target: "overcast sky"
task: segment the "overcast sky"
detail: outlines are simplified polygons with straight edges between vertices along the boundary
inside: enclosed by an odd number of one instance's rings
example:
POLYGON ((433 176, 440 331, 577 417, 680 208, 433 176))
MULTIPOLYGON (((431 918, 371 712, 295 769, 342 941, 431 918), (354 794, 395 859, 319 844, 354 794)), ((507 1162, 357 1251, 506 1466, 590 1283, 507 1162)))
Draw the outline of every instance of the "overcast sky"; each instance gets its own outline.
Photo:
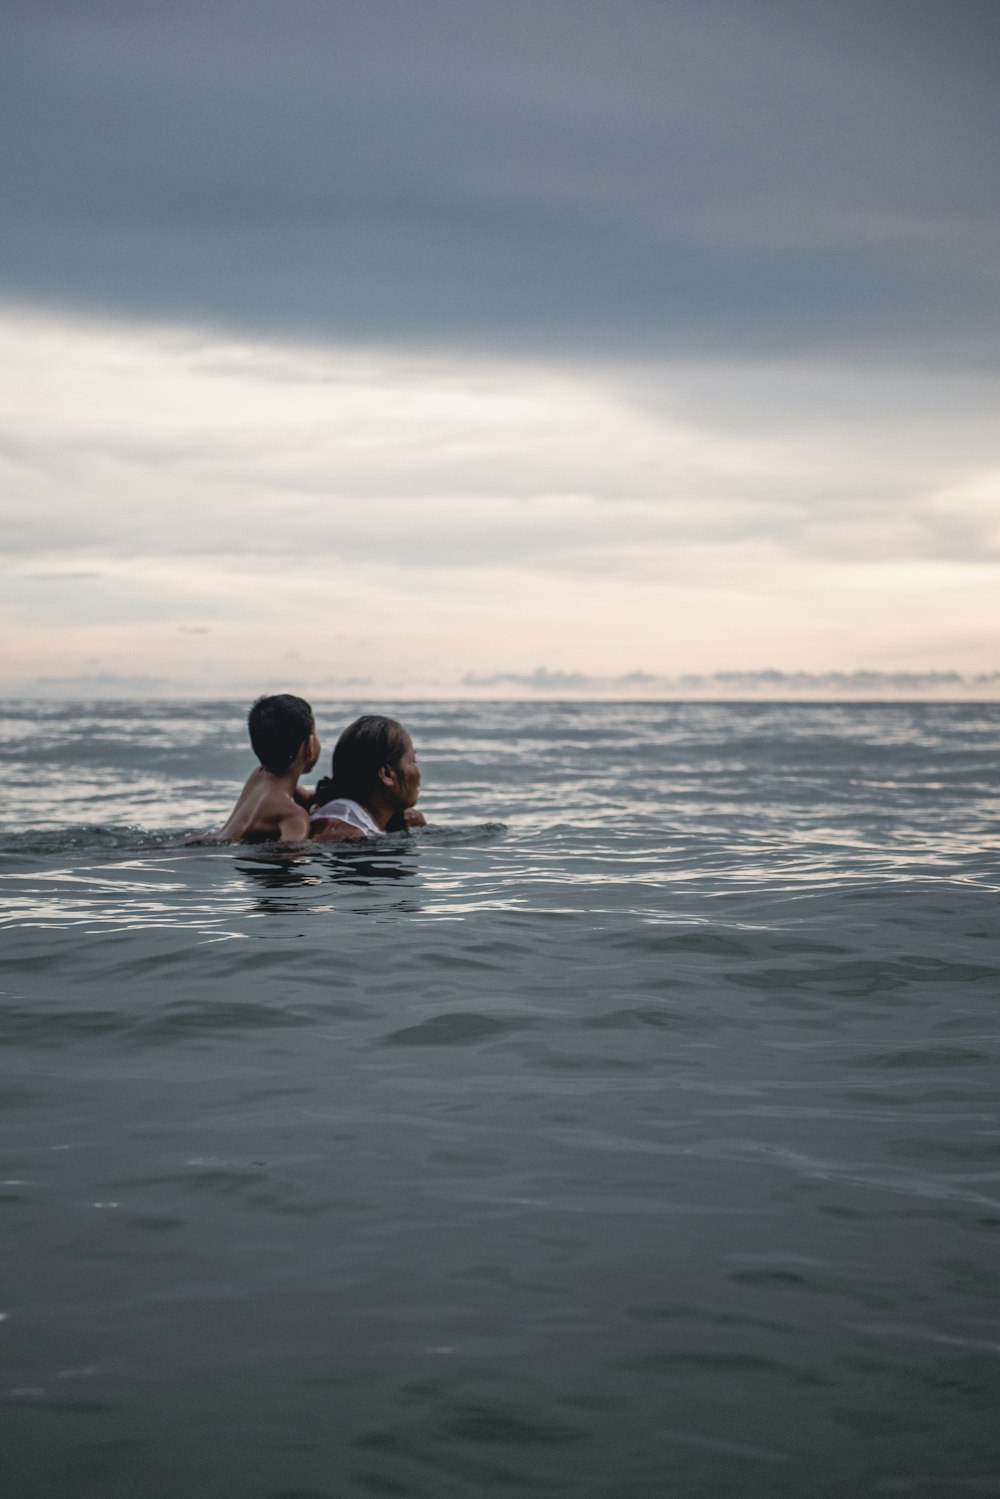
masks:
POLYGON ((571 0, 396 0, 59 4, 7 0, 0 19, 0 133, 5 227, 0 242, 0 492, 4 536, 1 688, 35 690, 40 679, 199 692, 540 690, 633 690, 715 672, 853 673, 985 675, 1000 667, 1000 106, 1000 7, 992 0, 743 0, 571 0))

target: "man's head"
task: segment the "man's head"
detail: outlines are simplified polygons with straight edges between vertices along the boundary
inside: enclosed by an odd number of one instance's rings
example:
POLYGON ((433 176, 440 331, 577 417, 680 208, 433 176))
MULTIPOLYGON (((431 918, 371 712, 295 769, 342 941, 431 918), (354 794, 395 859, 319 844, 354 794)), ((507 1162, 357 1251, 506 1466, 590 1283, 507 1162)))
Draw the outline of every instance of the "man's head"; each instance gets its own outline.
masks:
POLYGON ((299 773, 307 771, 315 764, 320 748, 311 707, 302 699, 289 693, 262 697, 255 702, 248 715, 248 727, 252 747, 263 767, 272 774, 285 775, 299 761, 299 773))

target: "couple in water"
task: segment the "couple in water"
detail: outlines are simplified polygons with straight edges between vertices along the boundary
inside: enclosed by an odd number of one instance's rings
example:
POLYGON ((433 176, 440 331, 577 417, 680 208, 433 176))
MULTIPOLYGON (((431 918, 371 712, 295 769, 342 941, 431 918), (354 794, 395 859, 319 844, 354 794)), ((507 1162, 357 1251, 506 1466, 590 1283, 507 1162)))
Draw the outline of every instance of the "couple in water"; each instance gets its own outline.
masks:
POLYGON ((321 753, 312 710, 304 700, 289 694, 261 697, 250 710, 248 723, 251 745, 261 764, 250 775, 227 822, 215 836, 216 841, 256 843, 312 839, 325 842, 356 841, 426 823, 423 815, 415 810, 421 776, 411 738, 398 720, 374 715, 361 716, 342 733, 334 749, 330 776, 319 781, 313 793, 300 784, 300 777, 313 769, 321 753))

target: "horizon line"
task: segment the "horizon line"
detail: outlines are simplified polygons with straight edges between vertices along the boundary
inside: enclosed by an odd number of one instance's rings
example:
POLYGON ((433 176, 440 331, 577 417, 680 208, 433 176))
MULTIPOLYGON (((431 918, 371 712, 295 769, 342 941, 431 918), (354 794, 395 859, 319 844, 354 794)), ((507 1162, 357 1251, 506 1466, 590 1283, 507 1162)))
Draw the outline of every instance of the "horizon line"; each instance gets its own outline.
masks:
MULTIPOLYGON (((503 703, 518 705, 615 703, 648 706, 671 704, 699 704, 729 706, 763 706, 800 704, 804 706, 868 705, 876 706, 1000 706, 1000 691, 991 696, 826 695, 795 694, 727 696, 695 695, 667 695, 644 697, 592 693, 584 696, 536 694, 524 697, 511 695, 439 696, 412 696, 373 692, 364 697, 312 693, 316 701, 360 705, 373 699, 413 705, 503 703)), ((127 695, 129 694, 72 694, 0 695, 0 702, 11 705, 30 705, 40 703, 70 705, 103 703, 136 704, 245 703, 250 695, 155 694, 127 695)))

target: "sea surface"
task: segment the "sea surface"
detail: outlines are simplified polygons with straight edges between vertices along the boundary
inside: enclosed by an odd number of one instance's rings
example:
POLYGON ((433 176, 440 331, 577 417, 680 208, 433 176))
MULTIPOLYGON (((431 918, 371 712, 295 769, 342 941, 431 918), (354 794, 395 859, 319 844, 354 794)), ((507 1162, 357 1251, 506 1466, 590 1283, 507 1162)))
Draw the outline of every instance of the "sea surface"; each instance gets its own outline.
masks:
MULTIPOLYGON (((1000 705, 401 704, 421 757, 427 830, 339 850, 182 846, 182 836, 221 823, 251 763, 240 703, 9 704, 0 741, 0 1487, 6 1499, 514 1499, 783 1499, 1000 1494, 1000 881, 1000 705)), ((325 702, 317 710, 325 748, 363 705, 325 702)))

